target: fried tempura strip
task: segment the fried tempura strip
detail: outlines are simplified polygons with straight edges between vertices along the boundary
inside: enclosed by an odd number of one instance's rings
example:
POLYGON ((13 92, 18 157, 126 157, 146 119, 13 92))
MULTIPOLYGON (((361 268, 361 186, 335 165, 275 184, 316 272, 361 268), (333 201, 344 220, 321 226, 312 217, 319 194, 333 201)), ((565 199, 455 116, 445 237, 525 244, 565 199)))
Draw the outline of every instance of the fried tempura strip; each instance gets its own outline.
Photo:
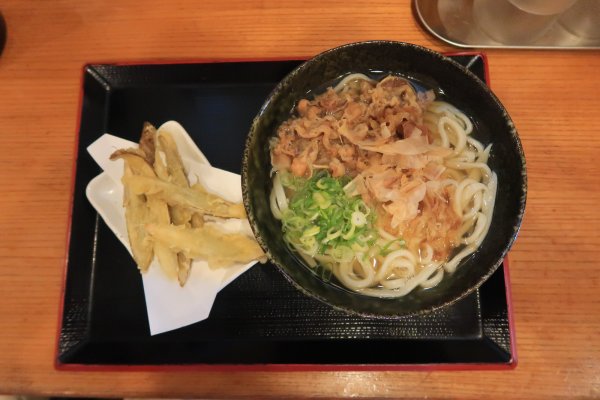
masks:
POLYGON ((119 159, 124 160, 125 164, 131 168, 132 176, 137 176, 155 177, 156 175, 151 165, 147 162, 145 158, 145 154, 141 151, 137 149, 119 149, 112 153, 109 159, 113 161, 119 159))
MULTIPOLYGON (((134 259, 141 272, 146 272, 153 258, 153 247, 151 241, 147 240, 147 235, 145 225, 150 222, 145 196, 143 195, 137 195, 133 193, 127 184, 124 184, 124 197, 125 217, 128 236, 130 245, 134 259)), ((131 176, 134 174, 126 163, 124 170, 124 177, 131 176)))
MULTIPOLYGON (((166 275, 171 279, 178 277, 178 261, 177 254, 171 250, 168 246, 164 246, 162 243, 154 242, 154 251, 157 257, 158 261, 166 275)), ((167 207, 164 201, 150 197, 148 200, 149 207, 152 211, 151 214, 155 223, 170 223, 170 220, 167 207)))
MULTIPOLYGON (((134 243, 130 232, 129 226, 132 225, 132 230, 139 223, 142 227, 148 223, 170 224, 170 220, 167 203, 156 196, 148 195, 144 196, 132 189, 131 182, 144 178, 156 179, 154 171, 148 162, 137 151, 123 150, 118 150, 111 155, 111 160, 118 159, 123 159, 131 174, 125 174, 122 180, 129 199, 138 196, 136 202, 142 200, 146 213, 140 221, 132 217, 127 220, 128 232, 130 239, 130 243, 134 243)), ((169 278, 175 279, 178 275, 178 262, 177 255, 161 243, 154 242, 153 246, 153 250, 163 270, 169 278)), ((145 267, 142 271, 147 270, 149 263, 145 267)), ((135 218, 140 217, 136 213, 135 218)), ((136 203, 140 207, 140 203, 136 203)))
POLYGON ((192 216, 191 223, 191 227, 196 228, 198 228, 204 226, 204 219, 202 215, 203 214, 195 213, 192 216))
MULTIPOLYGON (((156 145, 159 152, 164 155, 165 163, 165 168, 168 179, 162 179, 184 188, 188 188, 189 184, 184 166, 175 141, 169 133, 165 132, 161 132, 156 138, 156 145)), ((194 220, 192 217, 195 212, 178 205, 173 205, 169 208, 172 221, 176 225, 184 225, 193 224, 194 220)), ((180 285, 183 286, 187 280, 189 276, 191 265, 191 259, 187 258, 183 253, 178 253, 178 277, 180 285)))
MULTIPOLYGON (((191 227, 196 228, 202 227, 204 224, 204 216, 200 213, 195 213, 192 215, 191 222, 191 227)), ((206 193, 206 191, 202 185, 201 183, 197 182, 191 186, 191 189, 194 190, 204 193, 206 193)))
POLYGON ((241 203, 231 203, 215 195, 188 188, 183 188, 167 182, 162 181, 156 178, 146 177, 136 177, 136 179, 132 179, 128 176, 127 181, 135 194, 139 194, 154 195, 170 205, 179 205, 199 213, 227 218, 246 218, 245 210, 241 203))
MULTIPOLYGON (((158 151, 164 156, 167 180, 159 175, 160 178, 176 185, 185 188, 189 188, 189 183, 178 151, 175 142, 171 136, 167 133, 162 132, 157 138, 156 142, 158 151)), ((175 225, 184 225, 189 223, 193 212, 179 205, 170 205, 170 211, 172 220, 175 225)))
POLYGON ((264 259, 264 253, 258 244, 254 239, 242 234, 236 234, 226 233, 215 227, 207 224, 200 228, 188 228, 162 224, 150 224, 146 226, 147 231, 155 241, 159 242, 175 250, 183 252, 189 257, 206 260, 212 268, 224 267, 236 263, 245 264, 253 260, 264 259))
POLYGON ((158 142, 162 151, 164 152, 166 160, 167 170, 171 178, 171 182, 182 187, 189 187, 189 183, 187 178, 187 174, 184 167, 174 139, 168 132, 161 132, 158 136, 158 142))
POLYGON ((152 124, 148 122, 144 122, 141 137, 139 143, 139 148, 144 154, 146 160, 150 165, 154 165, 156 156, 155 152, 156 146, 156 128, 152 124))
POLYGON ((145 122, 140 141, 139 143, 140 149, 144 152, 146 161, 152 166, 153 166, 155 174, 161 179, 169 181, 169 176, 165 162, 160 153, 159 144, 157 138, 157 131, 155 127, 148 122, 145 122))

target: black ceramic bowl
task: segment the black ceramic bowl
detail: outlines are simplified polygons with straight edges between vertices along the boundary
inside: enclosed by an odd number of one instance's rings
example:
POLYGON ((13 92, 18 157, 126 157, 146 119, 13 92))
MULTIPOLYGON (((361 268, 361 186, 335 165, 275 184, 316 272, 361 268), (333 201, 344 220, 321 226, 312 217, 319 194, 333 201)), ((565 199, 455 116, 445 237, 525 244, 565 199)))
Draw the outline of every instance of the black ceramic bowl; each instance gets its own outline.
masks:
POLYGON ((469 71, 452 60, 434 51, 407 43, 384 41, 374 41, 349 44, 322 53, 302 64, 281 81, 267 99, 251 126, 244 153, 242 176, 243 199, 251 226, 258 241, 269 257, 293 285, 306 294, 344 311, 365 316, 394 317, 428 312, 455 302, 478 288, 501 264, 517 235, 525 208, 526 194, 526 174, 524 154, 515 128, 505 109, 488 87, 469 71), (278 126, 289 117, 295 104, 309 92, 348 72, 388 71, 413 78, 431 87, 438 87, 450 102, 471 116, 476 126, 475 137, 484 144, 493 143, 489 165, 498 176, 498 189, 495 208, 489 233, 476 253, 463 260, 454 274, 445 277, 439 285, 431 289, 417 289, 404 297, 395 299, 373 298, 349 291, 334 281, 326 283, 294 256, 282 239, 281 223, 273 217, 269 207, 269 195, 272 187, 270 175, 269 139, 275 135, 278 126))

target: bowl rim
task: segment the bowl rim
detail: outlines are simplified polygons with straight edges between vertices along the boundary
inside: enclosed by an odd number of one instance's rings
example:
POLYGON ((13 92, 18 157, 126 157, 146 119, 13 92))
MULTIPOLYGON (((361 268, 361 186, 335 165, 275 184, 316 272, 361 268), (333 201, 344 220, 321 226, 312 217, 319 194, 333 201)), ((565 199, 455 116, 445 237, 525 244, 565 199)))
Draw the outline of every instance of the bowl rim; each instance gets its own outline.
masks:
MULTIPOLYGON (((527 193, 527 167, 523 147, 514 123, 507 110, 488 85, 467 68, 445 55, 441 53, 426 47, 406 42, 389 40, 367 40, 348 43, 328 49, 306 60, 287 74, 277 84, 267 97, 253 120, 245 143, 242 164, 242 184, 243 202, 247 213, 251 228, 258 242, 270 261, 285 278, 289 282, 302 293, 323 303, 336 310, 355 316, 388 320, 428 314, 456 303, 478 290, 481 285, 486 282, 505 260, 508 252, 512 247, 520 231, 526 207, 527 193), (347 308, 334 304, 319 294, 309 290, 299 283, 291 276, 287 272, 278 259, 274 257, 259 231, 249 201, 247 182, 247 166, 250 156, 249 146, 255 134, 257 125, 261 117, 271 104, 274 96, 297 74, 307 68, 313 63, 332 54, 349 48, 367 46, 378 45, 399 46, 411 48, 416 51, 425 53, 451 65, 462 73, 469 77, 471 81, 487 94, 501 113, 509 132, 522 165, 520 170, 522 182, 518 209, 512 234, 500 253, 476 282, 458 295, 434 305, 422 309, 394 314, 381 314, 359 311, 351 308, 347 308)), ((354 295, 363 297, 367 300, 371 298, 381 301, 394 301, 398 298, 372 297, 350 291, 354 295)), ((324 282, 329 285, 332 283, 324 282)))

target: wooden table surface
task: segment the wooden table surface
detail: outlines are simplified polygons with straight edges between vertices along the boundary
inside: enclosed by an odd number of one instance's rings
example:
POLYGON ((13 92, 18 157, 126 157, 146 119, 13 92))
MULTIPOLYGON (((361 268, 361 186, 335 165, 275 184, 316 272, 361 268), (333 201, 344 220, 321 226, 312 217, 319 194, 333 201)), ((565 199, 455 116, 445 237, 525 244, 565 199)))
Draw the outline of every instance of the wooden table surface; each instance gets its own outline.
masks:
POLYGON ((501 398, 600 397, 600 166, 600 56, 599 52, 487 50, 492 87, 514 119, 524 146, 528 166, 529 186, 527 211, 518 240, 511 252, 511 273, 519 364, 515 370, 450 372, 250 372, 242 373, 170 372, 61 372, 54 369, 58 306, 64 270, 65 240, 77 126, 79 82, 82 63, 101 60, 118 60, 224 58, 274 58, 308 56, 344 43, 372 39, 387 39, 411 42, 442 51, 457 51, 428 35, 414 20, 409 1, 289 1, 275 0, 133 1, 4 0, 0 5, 8 26, 8 41, 0 60, 0 352, 0 393, 19 393, 102 396, 281 397, 320 397, 501 398))

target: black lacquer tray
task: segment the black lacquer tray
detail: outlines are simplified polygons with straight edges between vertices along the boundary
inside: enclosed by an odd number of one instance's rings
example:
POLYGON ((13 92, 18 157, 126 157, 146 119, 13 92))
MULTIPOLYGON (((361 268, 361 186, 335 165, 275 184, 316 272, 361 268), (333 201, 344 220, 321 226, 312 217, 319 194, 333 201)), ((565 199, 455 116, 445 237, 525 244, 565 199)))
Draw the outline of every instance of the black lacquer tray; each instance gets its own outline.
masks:
MULTIPOLYGON (((143 121, 159 125, 168 120, 177 120, 184 126, 214 166, 239 173, 244 142, 251 122, 271 88, 302 61, 232 61, 218 62, 202 60, 198 62, 166 64, 96 64, 84 66, 82 82, 81 110, 63 301, 60 315, 56 366, 60 369, 316 369, 392 370, 398 369, 510 368, 517 364, 511 315, 508 267, 506 262, 478 291, 455 304, 426 315, 387 320, 349 316, 300 293, 270 264, 255 266, 220 292, 207 320, 170 332, 150 337, 141 278, 127 251, 100 218, 86 199, 85 187, 100 171, 85 148, 105 132, 137 141, 143 121)), ((487 82, 486 59, 474 52, 449 55, 487 82)))

